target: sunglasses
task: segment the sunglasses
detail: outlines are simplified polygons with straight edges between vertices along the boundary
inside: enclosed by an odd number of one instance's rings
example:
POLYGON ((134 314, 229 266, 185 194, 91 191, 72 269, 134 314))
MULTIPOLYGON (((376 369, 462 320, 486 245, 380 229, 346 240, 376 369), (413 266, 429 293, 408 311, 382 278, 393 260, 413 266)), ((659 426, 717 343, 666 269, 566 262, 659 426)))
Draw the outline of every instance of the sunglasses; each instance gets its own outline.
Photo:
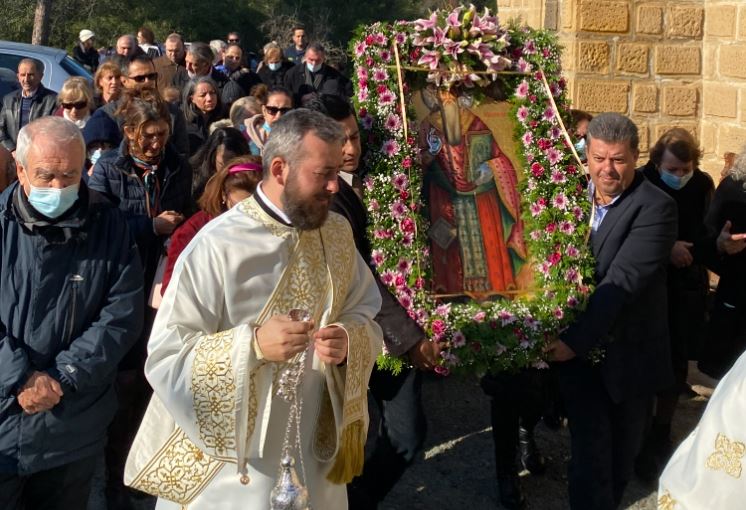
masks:
POLYGON ((284 115, 285 114, 292 110, 292 108, 286 107, 265 106, 265 108, 270 115, 274 116, 280 113, 284 115))
POLYGON ((81 102, 67 103, 62 103, 61 105, 64 109, 68 110, 72 109, 76 109, 80 110, 86 108, 89 104, 85 101, 79 101, 81 102))
POLYGON ((228 39, 228 43, 236 43, 236 44, 240 42, 240 39, 228 39))
POLYGON ((150 73, 150 74, 135 76, 130 76, 129 79, 133 80, 138 83, 142 83, 146 81, 156 81, 158 74, 156 73, 150 73))

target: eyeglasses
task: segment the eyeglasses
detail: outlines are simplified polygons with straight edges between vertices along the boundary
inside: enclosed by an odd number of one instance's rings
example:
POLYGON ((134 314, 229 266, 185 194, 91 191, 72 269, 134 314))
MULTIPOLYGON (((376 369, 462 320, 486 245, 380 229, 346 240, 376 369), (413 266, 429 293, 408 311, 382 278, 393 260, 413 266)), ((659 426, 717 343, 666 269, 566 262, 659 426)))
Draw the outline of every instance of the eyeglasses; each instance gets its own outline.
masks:
POLYGON ((156 73, 150 73, 150 74, 135 76, 129 76, 129 80, 130 79, 138 83, 142 83, 146 81, 156 81, 158 74, 156 73))
POLYGON ((285 114, 292 110, 292 108, 288 107, 287 107, 286 107, 264 106, 268 113, 273 116, 277 115, 278 113, 285 114))
POLYGON ((89 104, 85 101, 79 101, 81 102, 67 103, 62 103, 61 105, 64 109, 68 110, 72 109, 76 109, 80 110, 86 108, 89 104))

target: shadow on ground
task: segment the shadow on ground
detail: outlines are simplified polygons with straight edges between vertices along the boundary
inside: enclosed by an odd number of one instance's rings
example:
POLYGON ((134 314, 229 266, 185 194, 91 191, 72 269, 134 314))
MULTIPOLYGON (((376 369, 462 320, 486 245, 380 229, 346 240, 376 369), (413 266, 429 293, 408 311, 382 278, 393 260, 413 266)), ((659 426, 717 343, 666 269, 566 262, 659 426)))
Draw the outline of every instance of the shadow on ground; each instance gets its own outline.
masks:
MULTIPOLYGON (((428 420, 428 435, 424 453, 411 467, 381 506, 381 510, 484 510, 500 508, 495 479, 493 448, 489 418, 489 401, 480 388, 476 378, 455 376, 444 379, 428 375, 423 386, 423 394, 428 420)), ((541 423, 536 428, 536 441, 549 462, 547 471, 542 477, 522 476, 522 484, 529 509, 552 510, 568 510, 566 484, 566 464, 569 457, 569 433, 567 429, 552 431, 541 423)), ((696 424, 706 404, 705 397, 682 397, 674 425, 675 440, 681 441, 696 424)), ((655 487, 646 487, 634 479, 628 488, 621 508, 632 510, 652 510, 656 508, 655 487)))

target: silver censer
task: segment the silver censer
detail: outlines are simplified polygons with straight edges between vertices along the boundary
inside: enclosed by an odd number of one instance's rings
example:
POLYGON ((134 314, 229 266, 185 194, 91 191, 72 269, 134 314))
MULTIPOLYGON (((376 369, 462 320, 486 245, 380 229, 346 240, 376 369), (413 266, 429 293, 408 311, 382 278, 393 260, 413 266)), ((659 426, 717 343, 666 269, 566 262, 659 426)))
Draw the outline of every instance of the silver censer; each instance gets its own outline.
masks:
MULTIPOLYGON (((279 379, 276 395, 291 405, 283 443, 281 466, 277 482, 270 495, 270 510, 311 510, 307 488, 301 483, 295 468, 295 459, 292 454, 293 450, 297 452, 304 481, 307 480, 303 463, 300 430, 303 400, 301 385, 308 351, 307 349, 291 360, 283 371, 279 379), (295 431, 294 440, 291 445, 291 437, 293 427, 295 431)), ((292 309, 287 313, 293 321, 310 321, 312 317, 308 311, 300 309, 292 309)))

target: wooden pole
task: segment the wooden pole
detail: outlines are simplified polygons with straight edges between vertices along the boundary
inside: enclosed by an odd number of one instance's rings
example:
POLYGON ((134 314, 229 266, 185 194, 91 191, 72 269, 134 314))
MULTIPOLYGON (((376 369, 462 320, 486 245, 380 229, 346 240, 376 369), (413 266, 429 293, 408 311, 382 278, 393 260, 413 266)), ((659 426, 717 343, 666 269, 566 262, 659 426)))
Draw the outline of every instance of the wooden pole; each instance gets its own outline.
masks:
POLYGON ((31 44, 47 45, 49 40, 49 33, 52 3, 53 0, 37 0, 36 4, 31 44))

